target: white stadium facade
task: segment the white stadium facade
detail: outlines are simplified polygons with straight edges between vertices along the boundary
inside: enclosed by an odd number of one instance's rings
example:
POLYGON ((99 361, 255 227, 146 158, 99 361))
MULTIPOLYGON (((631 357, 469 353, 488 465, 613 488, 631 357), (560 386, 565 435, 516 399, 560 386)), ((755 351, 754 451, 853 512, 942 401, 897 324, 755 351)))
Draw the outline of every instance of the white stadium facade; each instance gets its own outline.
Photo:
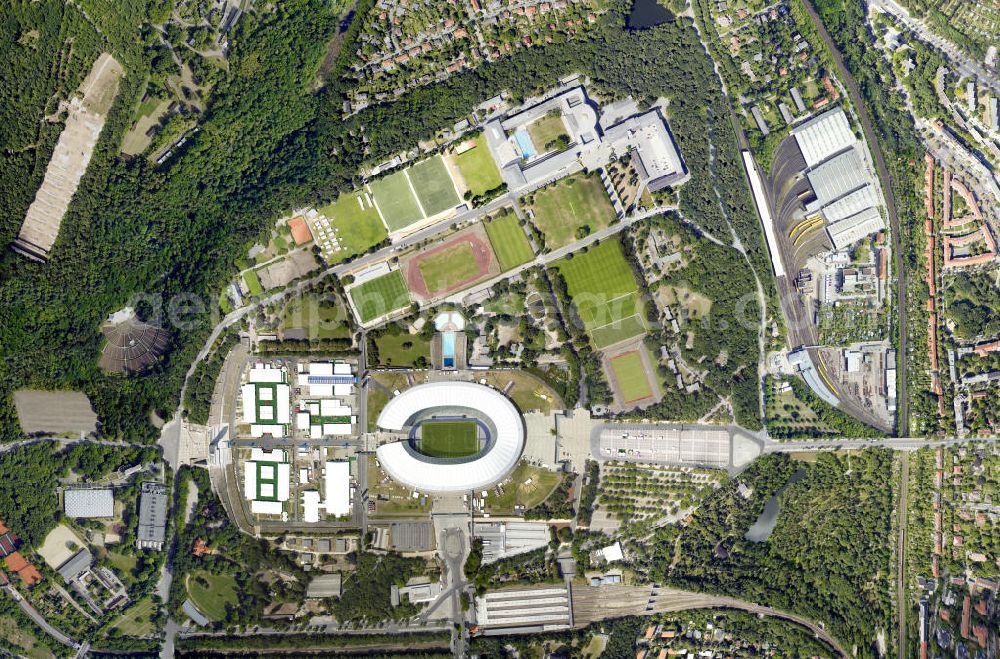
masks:
POLYGON ((407 433, 421 421, 442 416, 452 418, 457 414, 475 420, 488 430, 485 444, 476 454, 463 458, 435 458, 420 453, 406 440, 382 445, 377 450, 377 457, 382 467, 391 478, 413 489, 428 492, 462 492, 487 487, 501 480, 519 461, 525 445, 525 426, 519 410, 505 395, 489 387, 471 382, 436 382, 416 386, 392 398, 379 415, 377 425, 383 430, 396 433, 407 433))

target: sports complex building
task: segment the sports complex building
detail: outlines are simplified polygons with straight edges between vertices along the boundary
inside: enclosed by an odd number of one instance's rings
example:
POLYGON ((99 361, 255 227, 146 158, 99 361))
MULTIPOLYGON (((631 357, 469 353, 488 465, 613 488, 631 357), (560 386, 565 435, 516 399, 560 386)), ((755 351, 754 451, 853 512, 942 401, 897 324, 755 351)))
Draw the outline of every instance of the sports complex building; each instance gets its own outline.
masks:
POLYGON ((525 427, 520 412, 506 396, 490 387, 470 382, 434 382, 413 387, 391 399, 379 415, 377 425, 383 430, 401 435, 398 441, 377 448, 377 458, 388 475, 398 482, 416 490, 431 492, 462 492, 487 487, 501 480, 519 462, 525 443, 525 427))

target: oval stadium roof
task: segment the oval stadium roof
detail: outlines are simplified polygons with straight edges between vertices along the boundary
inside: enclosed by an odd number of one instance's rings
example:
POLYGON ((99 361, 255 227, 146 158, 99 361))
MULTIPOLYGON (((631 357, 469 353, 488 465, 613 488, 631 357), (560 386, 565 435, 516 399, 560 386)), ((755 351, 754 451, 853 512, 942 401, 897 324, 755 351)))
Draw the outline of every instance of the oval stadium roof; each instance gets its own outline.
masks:
POLYGON ((421 455, 410 449, 406 441, 385 444, 377 449, 377 457, 383 469, 395 480, 413 489, 432 492, 456 492, 483 488, 498 482, 516 465, 522 454, 525 438, 524 424, 519 411, 507 397, 490 387, 469 382, 437 382, 417 386, 407 390, 389 401, 380 414, 376 425, 386 430, 401 432, 416 413, 435 408, 452 408, 457 405, 476 410, 484 417, 489 419, 496 430, 496 435, 486 450, 470 460, 446 461, 421 455))

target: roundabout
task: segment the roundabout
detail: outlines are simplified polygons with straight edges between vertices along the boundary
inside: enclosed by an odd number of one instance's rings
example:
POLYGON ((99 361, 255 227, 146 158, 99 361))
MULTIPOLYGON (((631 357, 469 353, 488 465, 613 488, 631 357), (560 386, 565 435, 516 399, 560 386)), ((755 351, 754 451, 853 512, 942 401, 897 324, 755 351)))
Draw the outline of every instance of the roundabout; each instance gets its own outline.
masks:
POLYGON ((506 396, 490 387, 470 382, 436 382, 416 386, 391 399, 378 417, 377 426, 382 430, 401 435, 399 441, 383 445, 375 451, 380 464, 391 478, 413 489, 428 492, 461 492, 487 487, 503 479, 519 461, 524 448, 525 428, 520 412, 506 396))

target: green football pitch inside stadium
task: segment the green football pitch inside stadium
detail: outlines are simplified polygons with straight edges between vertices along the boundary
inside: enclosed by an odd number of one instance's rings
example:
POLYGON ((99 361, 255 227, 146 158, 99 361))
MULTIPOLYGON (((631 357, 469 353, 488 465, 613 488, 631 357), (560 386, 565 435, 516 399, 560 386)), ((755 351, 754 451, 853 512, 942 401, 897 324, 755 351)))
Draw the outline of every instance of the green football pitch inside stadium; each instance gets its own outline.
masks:
POLYGON ((432 457, 449 458, 465 457, 475 454, 479 449, 476 421, 468 420, 446 420, 442 421, 426 421, 421 424, 420 452, 432 457))

